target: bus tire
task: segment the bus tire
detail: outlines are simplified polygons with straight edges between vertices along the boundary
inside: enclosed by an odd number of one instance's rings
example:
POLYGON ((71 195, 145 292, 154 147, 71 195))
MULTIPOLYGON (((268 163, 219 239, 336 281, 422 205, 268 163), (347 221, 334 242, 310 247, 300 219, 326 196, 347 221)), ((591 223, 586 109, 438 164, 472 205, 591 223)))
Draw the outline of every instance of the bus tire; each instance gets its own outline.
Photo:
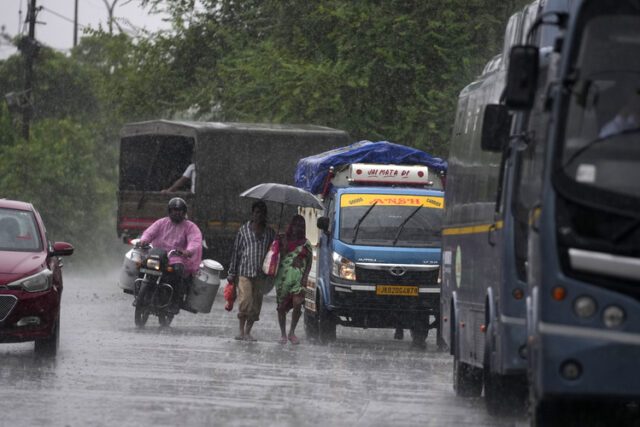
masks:
POLYGON ((459 360, 459 344, 458 333, 456 333, 456 339, 454 343, 453 380, 453 387, 457 396, 462 397, 477 397, 481 396, 483 383, 482 378, 482 370, 459 360))
POLYGON ((524 411, 527 393, 526 379, 524 375, 503 375, 493 372, 490 355, 491 351, 490 341, 487 336, 485 347, 483 370, 484 398, 487 411, 491 416, 513 415, 518 414, 524 411))

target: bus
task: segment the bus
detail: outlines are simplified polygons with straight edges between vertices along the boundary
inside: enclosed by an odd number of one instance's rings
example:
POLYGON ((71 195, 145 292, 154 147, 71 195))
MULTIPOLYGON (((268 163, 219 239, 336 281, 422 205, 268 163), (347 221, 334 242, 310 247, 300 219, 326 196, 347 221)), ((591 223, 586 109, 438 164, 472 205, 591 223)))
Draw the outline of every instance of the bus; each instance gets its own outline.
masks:
POLYGON ((630 0, 612 2, 577 0, 571 5, 568 24, 562 43, 558 43, 558 75, 537 87, 540 49, 532 45, 517 46, 512 49, 505 103, 515 109, 546 112, 547 120, 538 121, 522 157, 521 178, 516 185, 514 198, 528 213, 526 328, 531 425, 590 425, 601 415, 607 425, 638 425, 640 394, 640 373, 636 367, 640 356, 640 189, 640 147, 634 143, 640 134, 640 11, 638 2, 630 0))
POLYGON ((459 396, 480 396, 483 390, 487 409, 491 415, 522 409, 526 398, 526 332, 525 319, 526 271, 528 216, 514 201, 515 184, 520 178, 521 154, 528 138, 527 128, 540 120, 537 116, 522 111, 510 116, 505 105, 501 104, 505 87, 510 48, 514 44, 529 41, 540 47, 540 76, 545 79, 553 45, 560 32, 560 27, 543 25, 545 16, 566 16, 568 0, 535 1, 511 17, 506 28, 503 52, 488 63, 480 79, 466 87, 460 94, 450 153, 443 236, 443 284, 441 296, 442 334, 454 358, 454 389, 459 396))

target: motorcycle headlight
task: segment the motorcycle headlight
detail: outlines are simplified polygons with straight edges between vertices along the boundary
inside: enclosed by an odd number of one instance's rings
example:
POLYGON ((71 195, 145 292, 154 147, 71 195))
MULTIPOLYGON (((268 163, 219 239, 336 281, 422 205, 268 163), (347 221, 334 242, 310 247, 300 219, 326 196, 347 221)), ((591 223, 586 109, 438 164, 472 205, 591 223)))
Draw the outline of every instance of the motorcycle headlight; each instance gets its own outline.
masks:
POLYGON ((355 264, 351 261, 335 252, 332 252, 332 273, 334 276, 348 280, 356 280, 355 264))
POLYGON ((156 258, 148 258, 146 264, 147 268, 151 269, 160 270, 160 260, 156 258))
POLYGON ((40 292, 48 290, 51 286, 53 273, 49 270, 44 270, 38 273, 18 280, 10 283, 6 286, 12 289, 22 289, 27 292, 40 292))

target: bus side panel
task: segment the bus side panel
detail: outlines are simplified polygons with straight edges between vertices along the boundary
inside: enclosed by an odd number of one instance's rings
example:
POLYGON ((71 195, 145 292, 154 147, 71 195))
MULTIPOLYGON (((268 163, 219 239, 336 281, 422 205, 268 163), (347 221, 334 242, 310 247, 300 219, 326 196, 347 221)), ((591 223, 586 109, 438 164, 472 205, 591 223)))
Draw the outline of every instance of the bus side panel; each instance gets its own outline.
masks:
POLYGON ((502 279, 500 257, 501 247, 500 230, 494 231, 496 245, 489 245, 488 231, 462 234, 444 234, 443 239, 443 251, 451 253, 444 258, 451 257, 451 264, 444 267, 443 274, 442 293, 443 297, 442 316, 451 317, 451 295, 455 291, 457 295, 458 305, 458 317, 446 323, 450 324, 443 329, 443 337, 451 349, 452 328, 457 328, 459 332, 460 359, 465 362, 479 367, 483 363, 485 339, 481 326, 486 325, 485 302, 488 287, 500 283, 502 279))

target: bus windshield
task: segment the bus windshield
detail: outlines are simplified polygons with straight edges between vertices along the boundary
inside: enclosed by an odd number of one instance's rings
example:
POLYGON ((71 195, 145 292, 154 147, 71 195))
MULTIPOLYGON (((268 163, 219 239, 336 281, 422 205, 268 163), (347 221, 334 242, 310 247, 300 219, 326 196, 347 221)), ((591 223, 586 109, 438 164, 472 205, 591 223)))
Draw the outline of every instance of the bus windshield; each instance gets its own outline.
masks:
POLYGON ((348 244, 379 246, 428 247, 441 247, 441 234, 442 218, 444 202, 443 197, 388 194, 343 194, 340 199, 340 219, 339 236, 340 240, 348 244))
POLYGON ((564 174, 577 183, 628 196, 640 197, 640 146, 640 57, 637 53, 640 49, 640 15, 611 14, 598 16, 587 22, 579 49, 573 65, 575 79, 570 85, 570 99, 568 107, 564 142, 560 165, 564 174))

